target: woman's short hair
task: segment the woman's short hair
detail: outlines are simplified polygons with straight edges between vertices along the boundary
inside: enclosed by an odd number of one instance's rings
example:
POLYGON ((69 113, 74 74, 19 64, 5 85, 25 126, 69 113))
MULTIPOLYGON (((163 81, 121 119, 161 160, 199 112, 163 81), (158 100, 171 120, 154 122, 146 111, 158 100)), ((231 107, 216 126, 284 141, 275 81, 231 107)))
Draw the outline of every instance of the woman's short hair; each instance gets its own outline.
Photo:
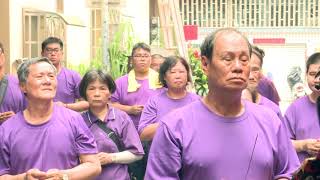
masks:
POLYGON ((179 62, 181 62, 183 66, 184 66, 187 71, 187 81, 190 82, 191 82, 190 69, 190 68, 187 62, 183 57, 177 56, 168 56, 170 57, 166 57, 165 60, 160 67, 159 72, 159 79, 163 86, 166 87, 167 87, 167 85, 165 80, 165 76, 166 72, 170 70, 179 62))
POLYGON ((81 81, 79 86, 80 96, 86 100, 87 100, 86 91, 89 84, 98 80, 106 85, 111 93, 114 93, 116 89, 116 85, 113 79, 110 75, 105 73, 101 70, 97 70, 93 69, 86 72, 81 81))

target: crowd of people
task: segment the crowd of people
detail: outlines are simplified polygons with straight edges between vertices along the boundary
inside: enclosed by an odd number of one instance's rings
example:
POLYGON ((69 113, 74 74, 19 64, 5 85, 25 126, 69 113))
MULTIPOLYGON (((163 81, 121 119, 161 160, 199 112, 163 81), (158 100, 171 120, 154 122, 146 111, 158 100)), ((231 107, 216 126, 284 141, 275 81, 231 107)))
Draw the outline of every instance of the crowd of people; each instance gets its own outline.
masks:
POLYGON ((5 74, 5 66, 4 47, 0 44, 0 180, 79 180, 96 179, 100 180, 113 179, 117 180, 200 179, 257 179, 261 180, 280 179, 291 179, 303 161, 320 155, 320 126, 317 108, 320 80, 318 73, 320 69, 320 53, 315 53, 306 60, 306 78, 312 93, 299 98, 292 103, 283 115, 280 110, 279 104, 280 99, 273 82, 263 75, 262 70, 264 51, 258 47, 252 45, 242 33, 232 28, 222 28, 208 35, 201 45, 201 62, 203 71, 208 78, 208 95, 201 97, 186 88, 192 81, 189 64, 182 56, 171 56, 167 57, 157 54, 152 55, 150 47, 144 43, 136 43, 132 49, 130 60, 132 67, 127 74, 114 80, 111 76, 98 69, 91 69, 82 77, 76 72, 62 66, 63 52, 63 43, 58 37, 50 37, 43 41, 41 57, 26 60, 18 67, 17 76, 5 74))

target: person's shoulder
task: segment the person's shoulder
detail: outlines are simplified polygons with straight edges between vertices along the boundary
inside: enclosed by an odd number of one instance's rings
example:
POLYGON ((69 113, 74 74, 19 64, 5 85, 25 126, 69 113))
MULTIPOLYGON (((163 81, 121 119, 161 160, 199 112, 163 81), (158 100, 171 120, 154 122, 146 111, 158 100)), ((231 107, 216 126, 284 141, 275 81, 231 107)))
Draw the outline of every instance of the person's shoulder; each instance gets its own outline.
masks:
POLYGON ((112 106, 111 104, 109 110, 109 115, 111 115, 111 117, 114 117, 116 121, 122 124, 122 123, 126 123, 125 124, 130 122, 131 120, 129 115, 125 112, 117 108, 112 106))
POLYGON ((19 112, 13 116, 9 118, 4 122, 1 125, 1 127, 7 131, 10 131, 14 129, 20 129, 20 128, 22 124, 23 113, 21 110, 20 112, 19 112))
POLYGON ((249 118, 251 118, 255 120, 259 124, 264 124, 271 127, 278 127, 281 123, 281 121, 275 111, 268 107, 260 105, 247 101, 245 102, 245 107, 248 114, 249 114, 249 118))
POLYGON ((296 99, 291 103, 287 109, 290 109, 302 107, 306 106, 307 104, 311 102, 308 96, 309 95, 305 95, 305 96, 300 97, 296 99))
POLYGON ((178 123, 187 123, 190 121, 197 120, 195 119, 197 112, 201 111, 202 108, 203 110, 203 105, 201 101, 202 100, 196 100, 184 106, 173 110, 165 116, 166 116, 166 118, 162 118, 161 122, 168 125, 174 125, 178 123))
POLYGON ((74 76, 80 76, 80 74, 78 72, 71 69, 65 68, 67 67, 62 67, 61 72, 65 72, 63 73, 74 76))
POLYGON ((116 79, 117 83, 119 81, 128 81, 128 74, 126 74, 117 78, 116 79))
POLYGON ((57 109, 53 112, 57 114, 54 114, 55 116, 58 115, 65 117, 62 119, 67 120, 72 120, 81 118, 82 120, 82 115, 80 113, 70 109, 64 107, 59 105, 55 105, 54 108, 57 109))
POLYGON ((188 92, 188 96, 192 99, 194 100, 198 100, 202 98, 202 97, 197 94, 193 92, 188 92))
POLYGON ((272 108, 278 109, 280 107, 272 101, 265 97, 261 95, 261 99, 263 102, 263 104, 266 104, 272 108))

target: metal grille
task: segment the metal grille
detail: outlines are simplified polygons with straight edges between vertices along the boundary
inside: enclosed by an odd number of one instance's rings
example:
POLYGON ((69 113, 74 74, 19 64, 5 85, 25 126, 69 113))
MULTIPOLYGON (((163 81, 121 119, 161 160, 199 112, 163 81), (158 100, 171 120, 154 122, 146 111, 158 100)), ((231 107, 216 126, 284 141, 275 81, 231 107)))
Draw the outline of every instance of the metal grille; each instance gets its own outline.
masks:
POLYGON ((197 25, 200 27, 271 27, 316 27, 320 25, 319 10, 320 4, 320 0, 179 0, 180 10, 184 25, 197 25))

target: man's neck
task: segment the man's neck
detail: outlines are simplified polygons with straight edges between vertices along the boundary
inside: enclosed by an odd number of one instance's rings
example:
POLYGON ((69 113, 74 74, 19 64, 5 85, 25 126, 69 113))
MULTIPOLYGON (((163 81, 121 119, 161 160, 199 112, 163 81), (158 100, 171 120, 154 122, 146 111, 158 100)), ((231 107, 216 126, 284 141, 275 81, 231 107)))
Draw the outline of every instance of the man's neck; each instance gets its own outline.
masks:
POLYGON ((98 119, 103 120, 104 120, 108 113, 109 109, 108 104, 107 106, 99 107, 92 107, 90 108, 90 112, 94 114, 98 119))
POLYGON ((31 124, 36 125, 42 124, 48 121, 51 117, 53 111, 53 107, 54 105, 53 101, 45 101, 47 102, 39 101, 28 101, 28 107, 23 112, 24 115, 26 120, 31 124))
POLYGON ((233 93, 229 93, 225 92, 217 94, 218 93, 214 93, 210 90, 208 94, 203 100, 204 104, 213 112, 221 116, 228 117, 237 117, 243 114, 245 109, 241 101, 241 93, 236 93, 238 94, 233 93))
POLYGON ((57 64, 54 65, 57 71, 57 74, 60 73, 60 72, 62 68, 61 63, 57 64))
POLYGON ((319 94, 315 92, 312 92, 309 96, 308 94, 309 99, 312 103, 316 103, 317 99, 319 96, 319 94))
POLYGON ((135 73, 135 78, 139 80, 143 80, 148 78, 149 71, 144 72, 134 71, 135 73))

